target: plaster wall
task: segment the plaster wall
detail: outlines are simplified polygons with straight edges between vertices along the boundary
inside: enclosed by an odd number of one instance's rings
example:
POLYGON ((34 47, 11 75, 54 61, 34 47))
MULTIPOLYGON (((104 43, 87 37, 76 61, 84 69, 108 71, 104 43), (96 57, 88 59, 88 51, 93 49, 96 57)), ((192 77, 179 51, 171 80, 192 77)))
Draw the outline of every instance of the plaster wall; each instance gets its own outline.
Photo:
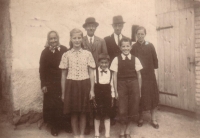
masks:
POLYGON ((39 68, 39 60, 41 52, 44 48, 47 33, 51 30, 56 30, 60 36, 60 43, 68 47, 69 41, 69 33, 74 27, 81 29, 86 34, 82 26, 86 18, 91 16, 95 17, 97 22, 100 24, 96 31, 96 35, 102 38, 113 33, 112 25, 112 17, 116 15, 122 15, 126 23, 122 32, 125 36, 131 37, 131 25, 136 24, 147 27, 147 35, 146 40, 152 42, 157 47, 155 4, 155 0, 81 0, 32 0, 10 0, 10 16, 12 32, 11 34, 13 51, 12 74, 12 89, 14 106, 14 110, 20 109, 22 114, 31 110, 38 111, 42 111, 42 94, 40 90, 40 84, 38 68, 39 68))

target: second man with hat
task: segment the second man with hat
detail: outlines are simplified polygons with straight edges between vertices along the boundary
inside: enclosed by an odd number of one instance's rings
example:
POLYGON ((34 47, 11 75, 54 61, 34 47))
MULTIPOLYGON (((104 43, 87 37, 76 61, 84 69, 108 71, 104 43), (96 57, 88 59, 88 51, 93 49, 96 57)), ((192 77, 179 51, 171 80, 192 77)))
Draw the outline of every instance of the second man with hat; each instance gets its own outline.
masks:
MULTIPOLYGON (((94 35, 97 27, 98 27, 99 23, 97 23, 94 17, 88 17, 85 21, 84 25, 83 23, 83 28, 86 30, 87 34, 87 35, 83 37, 83 43, 84 49, 85 49, 89 50, 92 54, 94 58, 96 64, 98 64, 98 60, 99 56, 101 53, 106 53, 107 55, 107 49, 106 45, 105 40, 98 37, 94 35)), ((85 135, 90 134, 90 115, 87 115, 86 122, 86 126, 85 135)))
POLYGON ((115 57, 121 54, 121 51, 119 46, 119 42, 124 36, 125 38, 125 36, 121 34, 121 32, 123 28, 125 22, 123 21, 123 17, 120 15, 115 16, 113 17, 113 21, 112 26, 114 30, 114 33, 109 36, 105 37, 104 39, 105 39, 108 52, 109 55, 111 60, 111 62, 114 58, 115 57))

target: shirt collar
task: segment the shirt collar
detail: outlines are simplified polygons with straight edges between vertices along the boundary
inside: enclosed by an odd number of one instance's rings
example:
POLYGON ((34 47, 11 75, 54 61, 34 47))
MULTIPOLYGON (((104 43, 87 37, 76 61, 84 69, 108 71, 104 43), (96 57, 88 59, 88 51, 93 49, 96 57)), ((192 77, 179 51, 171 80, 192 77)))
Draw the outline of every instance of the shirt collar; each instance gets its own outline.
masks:
MULTIPOLYGON (((98 70, 98 71, 102 71, 102 70, 99 65, 98 70)), ((108 71, 108 68, 106 68, 105 71, 108 71)))
MULTIPOLYGON (((126 56, 123 54, 121 54, 122 58, 122 60, 125 60, 126 56)), ((129 53, 127 57, 128 57, 129 60, 131 60, 131 54, 129 53)))
POLYGON ((87 35, 88 40, 90 43, 90 38, 92 38, 92 42, 94 42, 94 35, 91 37, 87 35))
POLYGON ((81 47, 78 51, 73 48, 71 49, 72 53, 75 52, 82 52, 83 50, 81 47))
POLYGON ((148 43, 148 42, 144 40, 144 42, 142 44, 137 41, 138 44, 143 45, 147 45, 148 43))
POLYGON ((51 52, 55 53, 55 49, 58 49, 59 52, 61 48, 60 49, 60 45, 58 46, 55 47, 55 48, 51 46, 49 48, 51 52))
MULTIPOLYGON (((114 33, 114 37, 118 37, 118 35, 114 33)), ((122 34, 119 34, 120 39, 122 36, 122 34)))

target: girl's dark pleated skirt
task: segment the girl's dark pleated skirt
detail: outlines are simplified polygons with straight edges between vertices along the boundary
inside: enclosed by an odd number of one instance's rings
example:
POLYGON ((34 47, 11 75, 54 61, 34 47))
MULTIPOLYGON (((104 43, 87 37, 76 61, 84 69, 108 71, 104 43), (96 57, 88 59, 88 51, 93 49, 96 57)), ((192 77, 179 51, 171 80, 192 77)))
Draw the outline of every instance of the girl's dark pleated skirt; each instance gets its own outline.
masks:
POLYGON ((89 79, 83 80, 73 80, 67 79, 66 81, 64 101, 64 114, 75 113, 73 112, 81 113, 85 113, 90 112, 89 96, 91 87, 91 84, 89 79))

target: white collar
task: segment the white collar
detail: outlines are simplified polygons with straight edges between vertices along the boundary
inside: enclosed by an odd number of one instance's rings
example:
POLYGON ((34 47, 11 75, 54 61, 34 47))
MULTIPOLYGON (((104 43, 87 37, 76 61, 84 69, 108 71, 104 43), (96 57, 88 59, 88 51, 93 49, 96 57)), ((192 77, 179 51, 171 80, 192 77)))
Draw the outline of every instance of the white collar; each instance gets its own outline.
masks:
POLYGON ((81 47, 79 50, 75 50, 73 47, 71 50, 72 54, 74 52, 82 52, 83 50, 81 47))
POLYGON ((94 35, 91 37, 87 35, 88 41, 89 43, 91 38, 92 40, 92 44, 94 41, 94 35))
MULTIPOLYGON (((118 37, 118 35, 114 33, 114 37, 118 37)), ((120 39, 122 36, 122 34, 119 34, 120 39)))
POLYGON ((58 46, 54 49, 51 50, 51 45, 50 47, 50 51, 54 53, 55 53, 55 49, 58 49, 59 52, 61 48, 59 47, 61 46, 58 46))
MULTIPOLYGON (((123 54, 121 54, 122 58, 122 60, 125 60, 126 56, 123 54)), ((131 54, 129 53, 127 57, 128 57, 129 60, 131 60, 131 54)))
MULTIPOLYGON (((100 68, 100 65, 98 68, 98 71, 102 71, 103 69, 100 68)), ((107 68, 103 71, 108 71, 108 68, 107 68)))

